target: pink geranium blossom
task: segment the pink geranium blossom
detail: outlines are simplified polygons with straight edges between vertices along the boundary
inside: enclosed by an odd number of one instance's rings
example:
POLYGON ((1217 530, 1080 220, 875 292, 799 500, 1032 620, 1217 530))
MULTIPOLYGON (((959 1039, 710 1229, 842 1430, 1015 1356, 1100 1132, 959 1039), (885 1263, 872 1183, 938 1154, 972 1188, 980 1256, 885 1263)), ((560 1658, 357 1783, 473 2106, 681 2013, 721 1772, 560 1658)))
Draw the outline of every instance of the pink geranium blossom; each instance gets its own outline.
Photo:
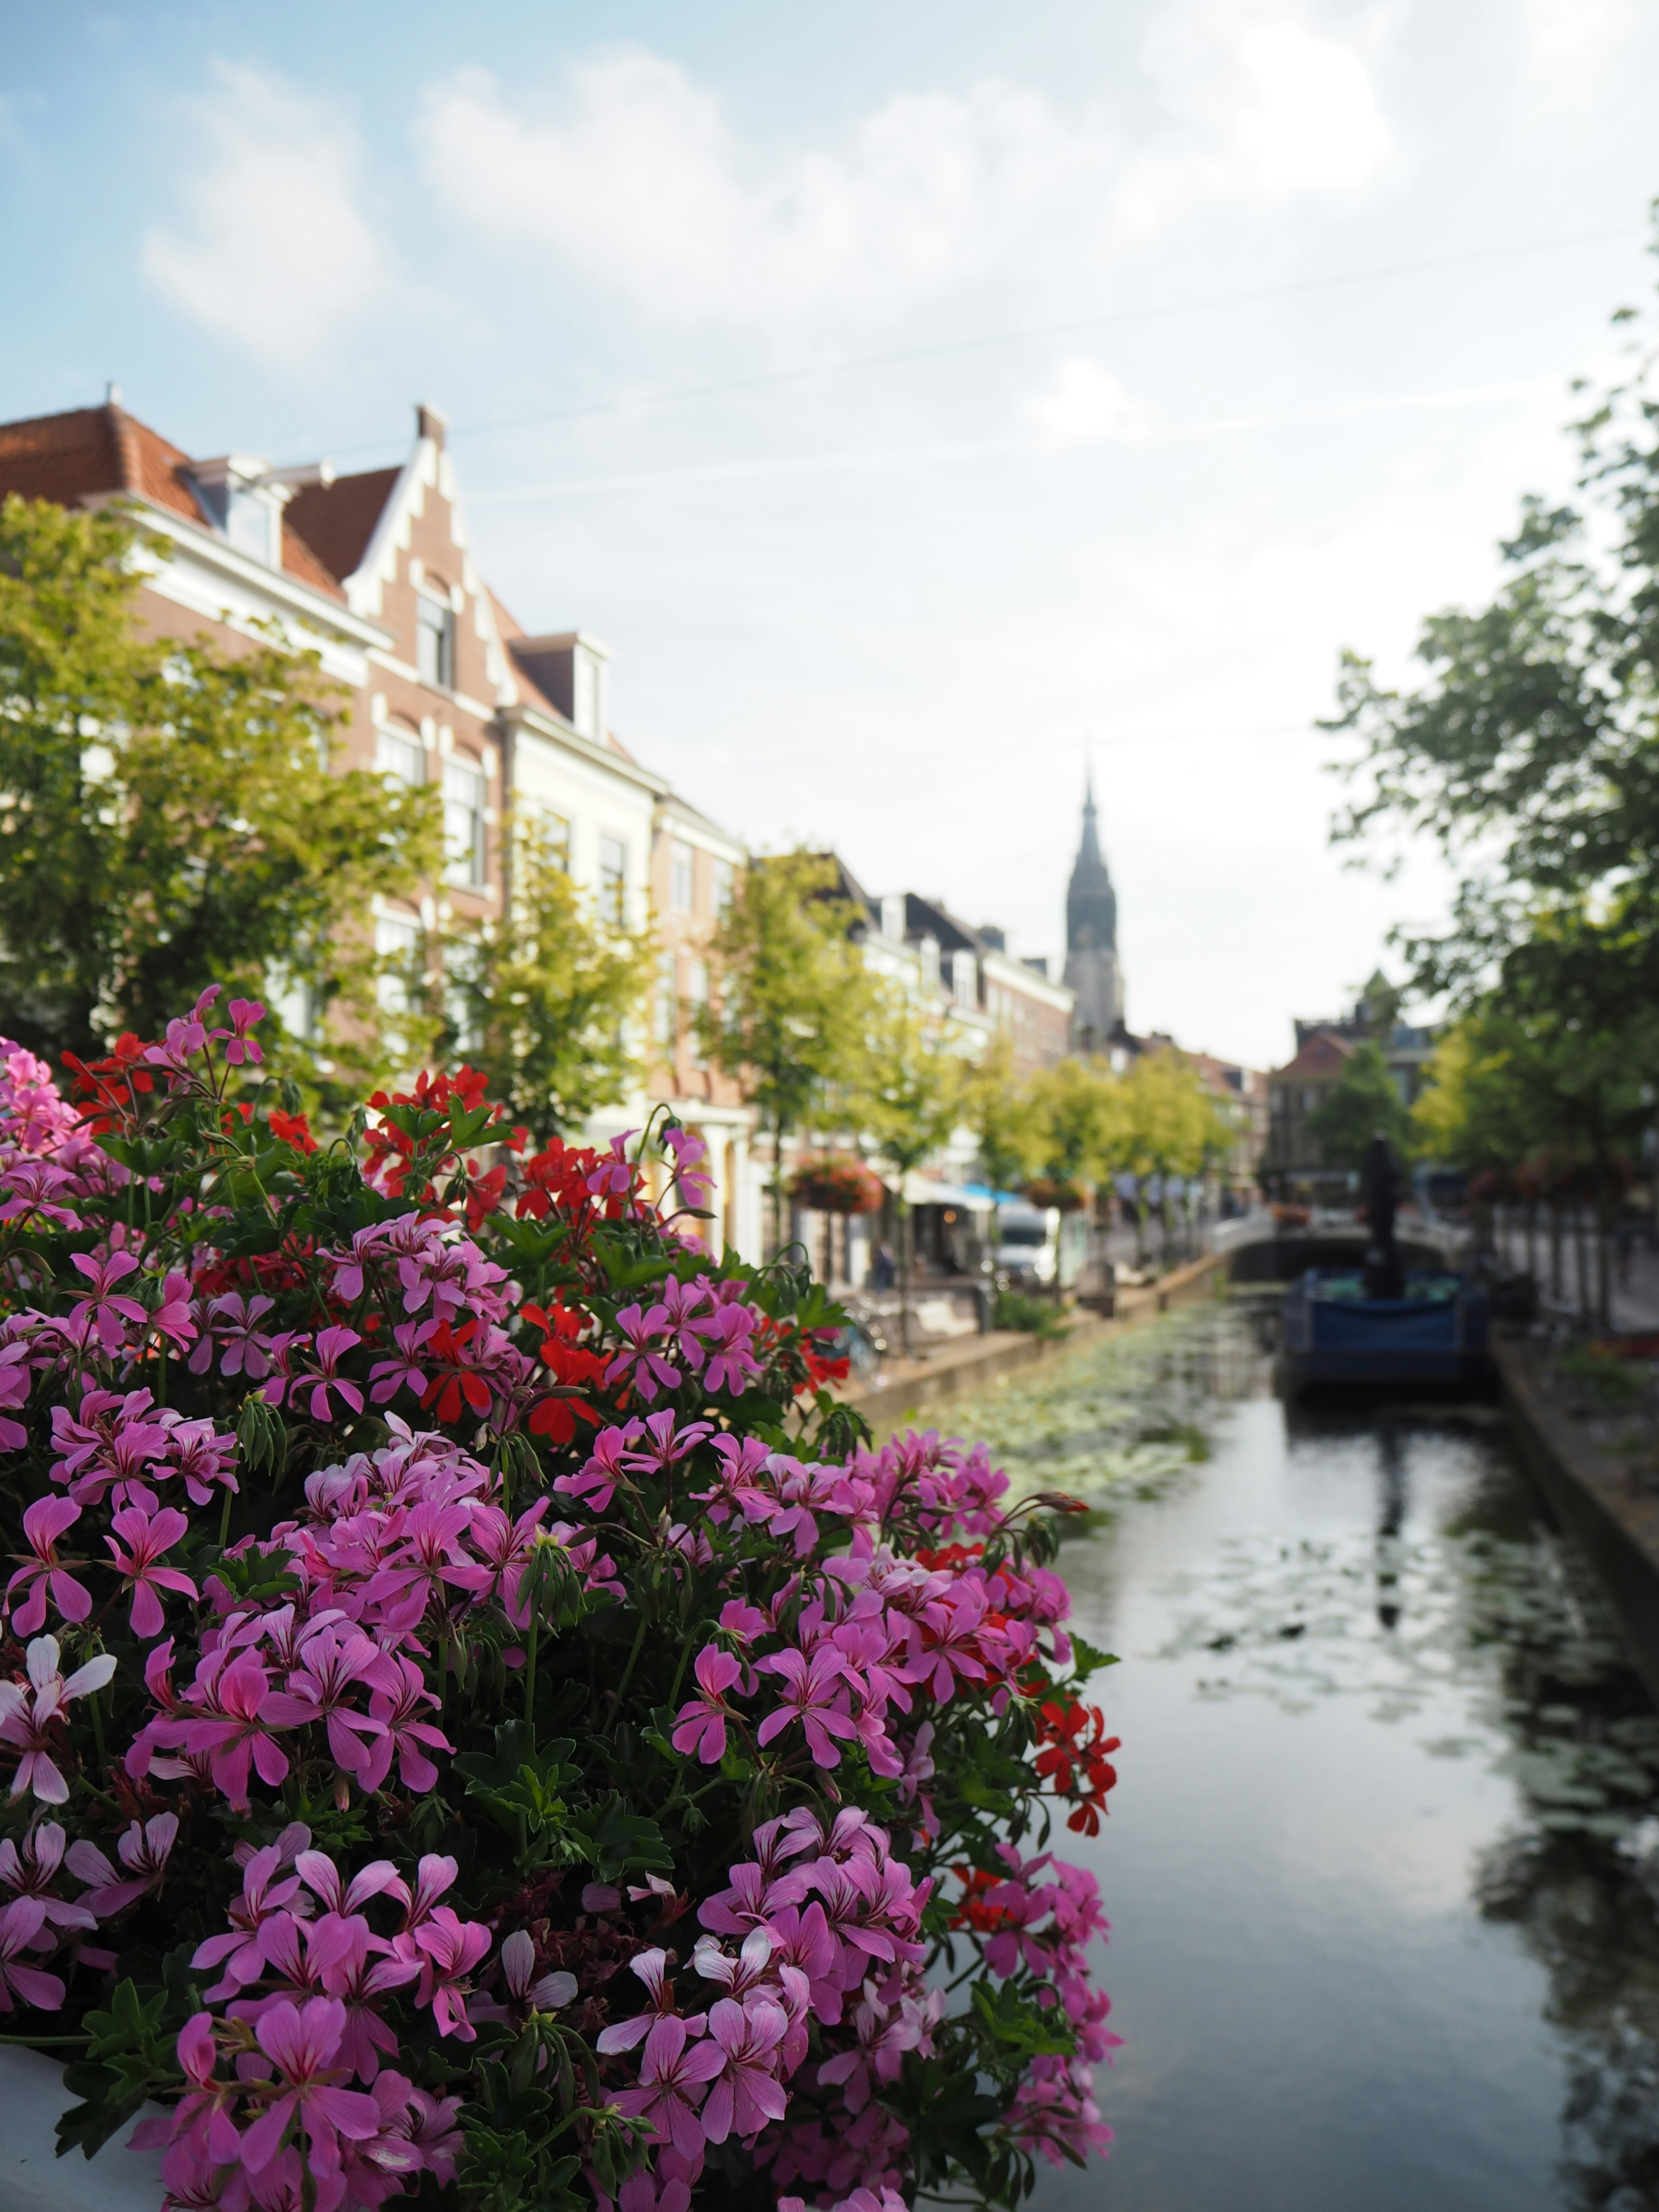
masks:
POLYGON ((198 1587, 189 1575, 161 1563, 189 1529, 187 1516, 174 1508, 164 1508, 152 1515, 135 1505, 112 1515, 111 1525, 114 1534, 105 1540, 114 1558, 115 1566, 133 1592, 130 1620, 134 1634, 147 1641, 160 1635, 165 1626, 164 1606, 158 1592, 164 1589, 195 1597, 198 1587))
POLYGON ((672 1737, 673 1749, 684 1754, 695 1753, 703 1764, 718 1764, 726 1755, 728 1719, 732 1716, 724 1693, 740 1680, 744 1669, 738 1660, 711 1644, 700 1651, 694 1663, 694 1673, 703 1695, 682 1706, 672 1737))
POLYGON ((242 2138, 241 2156, 245 2166, 254 2174, 271 2162, 290 2132, 306 2136, 310 2171, 320 2177, 336 2173, 340 2165, 340 2138, 362 2142, 380 2133, 381 2114, 374 2097, 338 2086, 347 2075, 337 2061, 345 2027, 345 2008, 338 2000, 319 1996, 299 2007, 283 2001, 264 2012, 254 2030, 259 2046, 276 2068, 276 2095, 242 2138))
POLYGON ((476 2033, 466 2015, 465 2001, 470 1984, 466 1977, 490 1948, 489 1930, 479 1923, 462 1923, 451 1907, 440 1907, 404 1942, 412 1942, 421 1955, 421 1980, 416 2001, 431 2007, 441 2036, 454 2035, 465 2043, 475 2039, 476 2033))
POLYGON ((740 2136, 752 2136, 769 2120, 781 2119, 787 2106, 787 2094, 776 2077, 779 2049, 788 2027, 787 2016, 780 2005, 757 1995, 742 2002, 722 1997, 711 2007, 708 2021, 709 2039, 720 2050, 723 2063, 702 2108, 701 2126, 708 2141, 719 2143, 733 2131, 740 2136))
POLYGON ((55 1726, 64 1718, 70 1701, 101 1690, 113 1676, 117 1663, 114 1655, 100 1654, 65 1679, 60 1672, 58 1639, 47 1635, 30 1641, 26 1652, 27 1684, 14 1680, 0 1682, 0 1744, 15 1748, 21 1753, 9 1792, 14 1799, 29 1791, 44 1803, 60 1804, 68 1801, 69 1787, 53 1757, 55 1726))
POLYGON ((759 1668, 780 1677, 784 1686, 779 1707, 761 1723, 757 1741, 764 1747, 797 1719, 801 1723, 812 1759, 822 1767, 835 1767, 842 1756, 832 1738, 851 1738, 857 1731, 846 1706, 845 1662, 834 1648, 822 1645, 808 1656, 797 1650, 787 1650, 758 1661, 759 1668))
POLYGON ((65 1985, 58 1977, 23 1963, 20 1954, 35 1946, 46 1921, 46 1907, 38 1897, 20 1897, 0 1911, 0 2011, 12 2011, 14 1996, 28 2005, 45 2010, 58 2010, 64 2001, 65 1985))
POLYGON ((45 1626, 47 1595, 60 1618, 75 1624, 85 1620, 92 1611, 91 1595, 58 1558, 55 1540, 81 1517, 81 1506, 67 1498, 50 1497, 37 1499, 23 1511, 23 1534, 31 1548, 29 1553, 17 1555, 23 1562, 11 1577, 5 1594, 14 1633, 27 1637, 36 1635, 45 1626))
POLYGON ((646 2038, 638 2088, 621 2092, 614 2100, 625 2114, 646 2119, 659 2136, 667 2138, 684 2156, 701 2152, 706 2137, 696 2112, 708 2083, 727 2063, 727 2054, 720 2043, 709 2038, 689 2045, 688 2024, 675 2014, 656 2019, 646 2038))

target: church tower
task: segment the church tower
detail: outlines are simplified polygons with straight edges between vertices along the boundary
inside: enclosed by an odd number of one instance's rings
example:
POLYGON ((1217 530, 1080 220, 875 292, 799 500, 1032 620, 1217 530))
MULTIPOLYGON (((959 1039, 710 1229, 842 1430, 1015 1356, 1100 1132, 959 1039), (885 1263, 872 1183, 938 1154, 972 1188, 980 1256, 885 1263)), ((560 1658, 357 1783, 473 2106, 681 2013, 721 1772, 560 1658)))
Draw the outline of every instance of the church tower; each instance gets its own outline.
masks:
POLYGON ((1066 956, 1063 980, 1076 994, 1073 1023, 1073 1048, 1085 1052, 1103 1050, 1123 1019, 1123 988, 1116 948, 1116 898, 1107 867, 1099 850, 1091 777, 1085 787, 1081 842, 1068 887, 1066 899, 1066 956))

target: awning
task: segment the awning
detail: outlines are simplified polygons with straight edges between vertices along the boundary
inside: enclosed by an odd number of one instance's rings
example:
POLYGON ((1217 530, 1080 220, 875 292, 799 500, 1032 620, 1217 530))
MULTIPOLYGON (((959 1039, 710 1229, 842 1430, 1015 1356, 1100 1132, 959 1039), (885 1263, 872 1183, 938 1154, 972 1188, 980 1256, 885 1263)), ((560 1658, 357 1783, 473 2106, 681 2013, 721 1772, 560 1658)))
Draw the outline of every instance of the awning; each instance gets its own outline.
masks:
POLYGON ((913 1170, 904 1177, 902 1190, 903 1200, 910 1206, 940 1205, 970 1211, 989 1211, 1000 1202, 1011 1202, 1012 1194, 996 1193, 984 1186, 968 1186, 943 1182, 913 1170))

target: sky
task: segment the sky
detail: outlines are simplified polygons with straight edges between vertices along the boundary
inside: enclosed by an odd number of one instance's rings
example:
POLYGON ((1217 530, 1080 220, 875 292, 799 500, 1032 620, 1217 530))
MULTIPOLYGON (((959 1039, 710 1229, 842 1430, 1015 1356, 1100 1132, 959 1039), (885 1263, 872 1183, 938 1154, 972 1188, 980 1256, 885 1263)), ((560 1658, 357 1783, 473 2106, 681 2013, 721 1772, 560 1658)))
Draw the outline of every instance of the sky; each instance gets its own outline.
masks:
POLYGON ((617 733, 698 806, 757 847, 834 845, 872 893, 912 888, 1053 957, 1090 764, 1118 900, 1129 1024, 1261 1066, 1289 1056, 1291 1016, 1334 1012, 1385 957, 1390 925, 1434 917, 1446 893, 1435 855, 1409 849, 1395 879, 1356 872, 1328 840, 1342 743, 1321 731, 1345 646, 1405 681, 1423 615, 1489 593, 1520 494, 1571 486, 1571 377, 1616 367, 1610 311, 1648 299, 1659 11, 1636 0, 1119 0, 1117 4, 701 5, 170 4, 117 9, 0 0, 0 418, 93 404, 114 378, 128 408, 185 449, 377 467, 406 453, 417 400, 443 409, 481 567, 526 629, 587 629, 610 647, 617 733))

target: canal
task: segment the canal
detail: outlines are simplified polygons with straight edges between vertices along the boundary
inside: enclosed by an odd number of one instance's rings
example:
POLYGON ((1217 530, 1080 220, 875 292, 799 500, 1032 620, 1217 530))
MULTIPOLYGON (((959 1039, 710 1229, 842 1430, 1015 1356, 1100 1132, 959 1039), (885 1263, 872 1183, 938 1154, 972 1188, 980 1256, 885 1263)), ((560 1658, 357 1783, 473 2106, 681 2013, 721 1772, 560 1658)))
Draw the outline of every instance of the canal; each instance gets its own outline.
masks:
POLYGON ((1100 1966, 1125 2044, 1097 2092, 1117 2139, 1106 2167, 1044 2172, 1035 2203, 1047 2212, 1451 2212, 1659 2209, 1659 1720, 1625 1658, 1593 1579, 1549 1520, 1489 1406, 1287 1408, 1271 1394, 1270 1303, 1255 1295, 1171 1318, 951 1410, 951 1428, 989 1436, 1019 1487, 1067 1487, 1097 1510, 1061 1559, 1082 1632, 1121 1657, 1091 1689, 1123 1741, 1111 1815, 1097 1843, 1064 1834, 1058 1847, 1097 1872, 1114 1932, 1100 1966))

